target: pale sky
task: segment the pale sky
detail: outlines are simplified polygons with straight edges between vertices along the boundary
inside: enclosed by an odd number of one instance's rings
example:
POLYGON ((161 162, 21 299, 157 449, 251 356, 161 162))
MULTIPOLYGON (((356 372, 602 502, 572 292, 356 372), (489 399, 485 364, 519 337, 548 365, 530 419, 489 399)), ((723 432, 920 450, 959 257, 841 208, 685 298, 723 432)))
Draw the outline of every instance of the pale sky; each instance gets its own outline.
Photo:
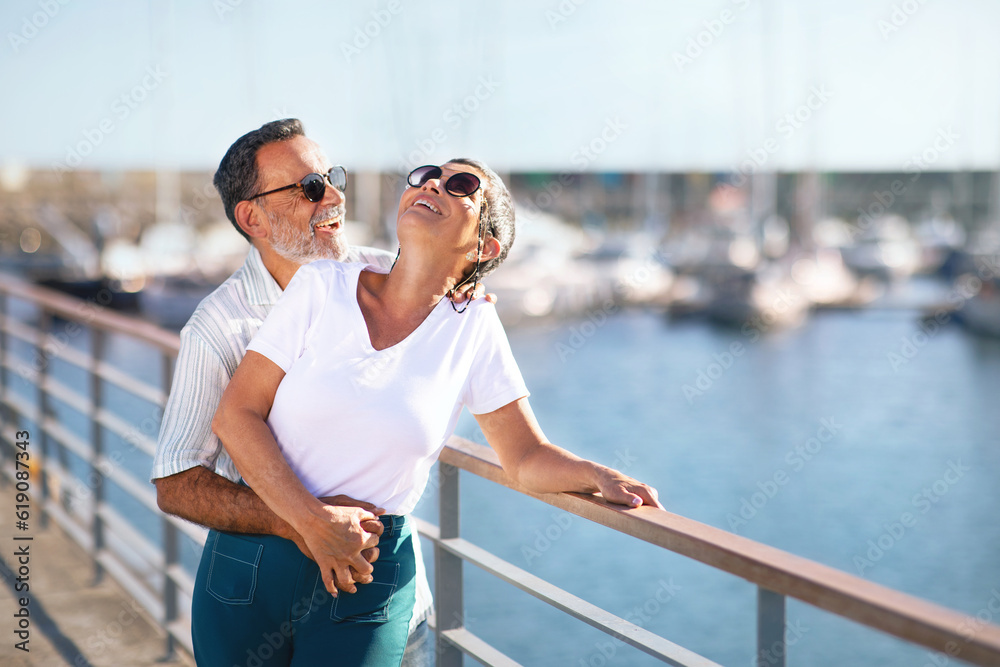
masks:
POLYGON ((754 155, 772 169, 904 170, 916 155, 934 170, 1000 168, 1000 2, 993 0, 924 1, 904 0, 718 0, 714 2, 577 0, 468 2, 266 2, 250 0, 149 1, 5 0, 0 7, 0 81, 6 94, 0 110, 0 164, 94 168, 174 167, 212 169, 237 136, 275 117, 298 116, 335 161, 354 169, 392 169, 465 155, 481 158, 502 170, 734 170, 754 155))

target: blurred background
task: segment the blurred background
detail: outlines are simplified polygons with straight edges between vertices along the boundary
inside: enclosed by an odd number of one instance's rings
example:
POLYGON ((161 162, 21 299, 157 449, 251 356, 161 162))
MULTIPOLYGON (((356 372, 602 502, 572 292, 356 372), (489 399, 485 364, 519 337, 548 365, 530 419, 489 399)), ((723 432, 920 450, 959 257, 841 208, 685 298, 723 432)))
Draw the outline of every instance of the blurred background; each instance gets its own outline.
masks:
MULTIPOLYGON (((11 0, 1 6, 0 78, 8 102, 0 107, 0 270, 81 296, 108 295, 112 306, 176 331, 208 293, 242 263, 248 247, 226 219, 210 180, 219 160, 235 138, 269 120, 297 116, 334 162, 347 167, 351 242, 393 249, 396 204, 409 169, 463 155, 482 159, 503 174, 517 202, 518 236, 508 263, 488 279, 546 432, 552 440, 658 486, 668 509, 974 615, 985 608, 1000 585, 1000 415, 1000 39, 1000 3, 988 0, 625 2, 570 0, 419 4, 403 0, 321 3, 11 0), (918 518, 900 537, 890 530, 905 511, 918 518)), ((550 549, 539 551, 537 537, 563 519, 513 496, 498 505, 485 481, 466 486, 468 538, 622 616, 670 578, 682 588, 645 626, 726 665, 748 663, 754 647, 753 587, 655 549, 612 541, 577 518, 550 549)), ((602 636, 475 572, 467 573, 468 627, 526 664, 645 664, 646 657, 620 646, 612 656, 598 650, 602 636)), ((807 629, 789 647, 790 665, 917 665, 936 657, 800 604, 789 603, 789 620, 807 629)), ((483 441, 469 419, 461 434, 483 441)))

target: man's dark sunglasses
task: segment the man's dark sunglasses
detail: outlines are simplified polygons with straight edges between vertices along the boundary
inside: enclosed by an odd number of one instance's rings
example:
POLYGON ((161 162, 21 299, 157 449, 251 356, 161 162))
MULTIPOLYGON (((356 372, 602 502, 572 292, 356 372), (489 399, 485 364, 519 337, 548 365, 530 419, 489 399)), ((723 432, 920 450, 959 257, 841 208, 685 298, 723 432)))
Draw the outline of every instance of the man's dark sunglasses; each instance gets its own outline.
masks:
POLYGON ((320 202, 325 195, 326 186, 327 182, 337 190, 344 192, 347 184, 347 172, 342 166, 334 166, 324 175, 317 173, 311 173, 304 177, 300 182, 258 194, 248 198, 250 200, 277 192, 300 187, 306 199, 311 202, 320 202))
MULTIPOLYGON (((470 196, 478 190, 481 184, 480 180, 476 175, 465 172, 458 172, 449 177, 443 184, 446 191, 454 197, 465 197, 470 196)), ((429 180, 442 178, 443 172, 440 166, 425 165, 412 170, 407 178, 408 185, 412 187, 421 187, 429 180)))

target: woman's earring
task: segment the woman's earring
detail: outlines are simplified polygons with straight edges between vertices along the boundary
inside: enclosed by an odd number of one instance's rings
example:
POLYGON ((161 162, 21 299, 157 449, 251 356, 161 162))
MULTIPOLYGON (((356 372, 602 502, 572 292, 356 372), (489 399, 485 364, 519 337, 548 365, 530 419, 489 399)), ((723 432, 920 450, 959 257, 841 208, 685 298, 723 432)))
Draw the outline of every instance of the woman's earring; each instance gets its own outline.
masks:
POLYGON ((477 257, 477 253, 474 251, 470 250, 465 256, 465 258, 469 261, 476 261, 477 257))

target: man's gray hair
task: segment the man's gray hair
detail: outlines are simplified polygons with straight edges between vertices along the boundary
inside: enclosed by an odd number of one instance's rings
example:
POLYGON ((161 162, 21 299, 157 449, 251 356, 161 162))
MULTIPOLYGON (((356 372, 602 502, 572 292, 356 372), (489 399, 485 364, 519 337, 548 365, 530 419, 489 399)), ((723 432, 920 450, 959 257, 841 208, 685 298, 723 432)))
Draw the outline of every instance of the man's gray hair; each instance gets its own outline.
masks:
POLYGON ((263 187, 256 160, 257 154, 261 147, 271 143, 288 140, 296 136, 304 136, 303 124, 297 119, 292 118, 268 122, 258 129, 247 133, 234 142, 223 158, 214 176, 213 182, 222 200, 227 217, 241 235, 249 241, 249 237, 236 221, 234 210, 238 203, 249 199, 263 187))
POLYGON ((482 184, 486 205, 486 217, 484 221, 484 231, 492 235, 500 243, 500 251, 497 256, 480 265, 479 276, 484 277, 500 266, 506 258, 515 239, 515 213, 511 195, 499 175, 483 162, 467 158, 457 158, 446 161, 449 163, 466 165, 475 168, 486 177, 486 182, 482 184))

